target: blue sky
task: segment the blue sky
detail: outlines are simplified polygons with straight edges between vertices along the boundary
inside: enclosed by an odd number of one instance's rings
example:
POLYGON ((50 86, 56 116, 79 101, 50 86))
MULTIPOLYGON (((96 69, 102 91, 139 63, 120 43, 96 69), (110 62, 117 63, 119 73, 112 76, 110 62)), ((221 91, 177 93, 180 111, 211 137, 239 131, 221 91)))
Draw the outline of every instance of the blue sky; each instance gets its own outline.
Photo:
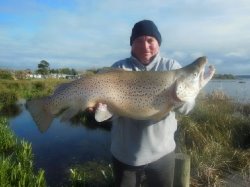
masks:
POLYGON ((217 73, 250 74, 250 0, 179 0, 128 0, 124 1, 116 0, 53 0, 27 0, 23 1, 17 0, 0 1, 0 68, 17 69, 36 69, 38 64, 41 60, 45 60, 49 62, 51 68, 62 68, 67 67, 82 70, 88 68, 97 68, 111 65, 116 61, 130 56, 130 50, 129 39, 134 23, 143 19, 149 19, 154 21, 160 30, 163 40, 161 48, 161 55, 178 60, 184 66, 188 64, 200 56, 204 55, 208 57, 209 63, 215 65, 217 73))

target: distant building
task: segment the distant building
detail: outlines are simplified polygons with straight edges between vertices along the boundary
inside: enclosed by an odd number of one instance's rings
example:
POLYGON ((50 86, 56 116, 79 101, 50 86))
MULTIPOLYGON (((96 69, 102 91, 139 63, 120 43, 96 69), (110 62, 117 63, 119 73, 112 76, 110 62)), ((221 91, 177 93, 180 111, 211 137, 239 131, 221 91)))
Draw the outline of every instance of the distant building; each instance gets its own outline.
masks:
POLYGON ((40 74, 27 74, 27 76, 25 77, 29 78, 33 78, 40 79, 44 77, 40 74))
POLYGON ((27 74, 26 77, 27 79, 32 78, 39 79, 44 78, 48 78, 63 79, 77 79, 81 77, 78 75, 74 75, 62 74, 58 74, 54 73, 52 74, 51 74, 44 76, 40 74, 27 74))

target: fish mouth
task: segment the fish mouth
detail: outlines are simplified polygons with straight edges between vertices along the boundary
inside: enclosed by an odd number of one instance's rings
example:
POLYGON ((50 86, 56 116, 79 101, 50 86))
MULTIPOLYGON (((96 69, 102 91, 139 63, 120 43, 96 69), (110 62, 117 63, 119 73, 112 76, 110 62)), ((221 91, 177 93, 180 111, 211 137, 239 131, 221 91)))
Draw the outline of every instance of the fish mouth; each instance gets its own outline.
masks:
MULTIPOLYGON (((204 73, 204 79, 208 79, 211 75, 212 73, 212 76, 215 72, 215 69, 213 65, 209 65, 208 68, 204 73)), ((205 68, 204 69, 205 71, 205 68)))
POLYGON ((207 69, 206 67, 206 63, 207 65, 208 61, 206 58, 205 61, 203 63, 203 67, 201 68, 200 81, 200 88, 203 88, 208 82, 209 81, 210 81, 213 76, 215 72, 215 67, 213 65, 209 65, 207 69))

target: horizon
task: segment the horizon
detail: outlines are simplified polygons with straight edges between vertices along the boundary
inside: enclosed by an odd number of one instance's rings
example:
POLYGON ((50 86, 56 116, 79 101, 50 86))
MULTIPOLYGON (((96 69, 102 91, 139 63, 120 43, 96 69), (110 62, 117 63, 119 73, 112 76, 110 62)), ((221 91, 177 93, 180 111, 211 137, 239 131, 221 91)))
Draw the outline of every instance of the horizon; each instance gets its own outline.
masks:
MULTIPOLYGON (((8 71, 12 72, 10 71, 24 71, 29 70, 33 73, 35 73, 36 70, 38 70, 38 68, 36 69, 28 69, 30 68, 22 69, 4 69, 0 68, 0 70, 8 71)), ((225 73, 219 74, 221 73, 215 73, 215 75, 232 75, 238 77, 236 76, 240 76, 244 77, 245 76, 250 77, 250 73, 248 74, 235 74, 225 73)), ((62 68, 58 68, 59 70, 62 69, 66 68, 71 69, 73 69, 77 71, 75 72, 83 72, 91 70, 95 70, 96 69, 91 68, 93 69, 89 68, 90 69, 84 69, 76 70, 76 69, 68 67, 64 67, 62 68)), ((49 70, 55 69, 53 68, 49 70)), ((98 69, 97 67, 96 71, 98 69)), ((49 73, 52 74, 54 73, 49 73)), ((106 68, 105 66, 104 68, 106 68)), ((55 70, 57 70, 56 68, 55 70)))
POLYGON ((71 68, 84 70, 111 66, 115 62, 130 56, 130 50, 129 39, 133 25, 137 22, 143 19, 149 19, 155 22, 162 36, 163 40, 160 52, 162 56, 175 59, 183 66, 185 66, 201 56, 207 56, 209 63, 214 65, 218 74, 248 75, 250 71, 250 37, 249 33, 250 27, 250 2, 246 0, 235 1, 209 0, 200 1, 196 0, 174 0, 137 1, 129 0, 125 2, 114 0, 99 1, 95 0, 88 2, 76 0, 69 1, 65 0, 57 0, 53 1, 45 0, 29 0, 22 2, 16 0, 0 1, 0 69, 13 69, 20 70, 29 69, 33 70, 37 68, 37 64, 43 59, 50 63, 50 67, 54 69, 65 68, 71 68))

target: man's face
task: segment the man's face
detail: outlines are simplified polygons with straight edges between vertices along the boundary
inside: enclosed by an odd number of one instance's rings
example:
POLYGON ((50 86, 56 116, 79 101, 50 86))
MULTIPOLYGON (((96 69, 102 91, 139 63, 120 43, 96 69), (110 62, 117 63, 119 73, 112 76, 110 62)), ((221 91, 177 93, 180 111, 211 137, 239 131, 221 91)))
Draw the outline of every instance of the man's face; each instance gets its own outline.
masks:
POLYGON ((147 65, 151 62, 152 58, 159 52, 159 46, 158 42, 154 37, 148 36, 141 36, 137 38, 133 41, 132 48, 132 53, 142 64, 147 65))

